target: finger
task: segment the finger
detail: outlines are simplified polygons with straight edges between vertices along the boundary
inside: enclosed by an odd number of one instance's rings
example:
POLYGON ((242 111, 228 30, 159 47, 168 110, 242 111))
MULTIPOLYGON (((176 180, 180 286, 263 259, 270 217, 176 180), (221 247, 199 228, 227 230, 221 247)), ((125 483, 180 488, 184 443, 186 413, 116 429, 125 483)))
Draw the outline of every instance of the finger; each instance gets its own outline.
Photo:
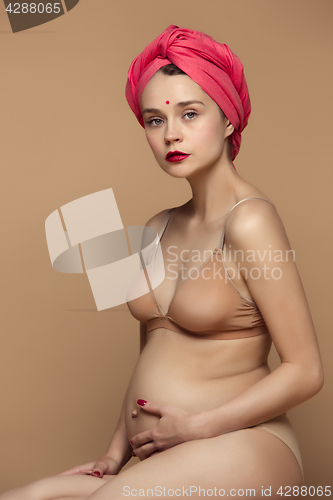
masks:
POLYGON ((162 452, 162 450, 157 450, 152 453, 146 456, 143 460, 144 460, 150 457, 151 456, 158 454, 162 452))
POLYGON ((146 401, 142 399, 138 399, 137 402, 138 405, 144 410, 150 413, 152 413, 162 416, 163 412, 163 405, 158 404, 150 401, 146 401))
POLYGON ((156 445, 152 442, 145 444, 142 446, 135 449, 134 450, 135 456, 136 456, 142 460, 143 460, 155 452, 157 449, 156 445))
POLYGON ((54 475, 67 475, 90 474, 92 473, 92 468, 90 468, 86 470, 84 469, 76 470, 78 469, 73 469, 56 474, 54 475))
POLYGON ((94 466, 95 462, 91 462, 86 464, 76 466, 70 469, 57 474, 55 475, 61 475, 80 474, 87 474, 92 471, 92 470, 94 466))
POLYGON ((93 463, 88 465, 91 465, 86 468, 86 467, 79 465, 76 466, 64 471, 65 472, 60 472, 57 474, 54 475, 59 476, 65 476, 71 474, 87 474, 92 471, 92 468, 94 464, 94 462, 91 462, 93 463))
POLYGON ((94 465, 92 469, 93 469, 91 475, 98 477, 103 477, 103 476, 106 472, 108 468, 108 464, 107 461, 103 460, 98 460, 94 465))
POLYGON ((150 434, 150 430, 146 431, 145 431, 134 436, 130 441, 130 442, 132 445, 133 449, 136 448, 153 441, 151 436, 150 434))

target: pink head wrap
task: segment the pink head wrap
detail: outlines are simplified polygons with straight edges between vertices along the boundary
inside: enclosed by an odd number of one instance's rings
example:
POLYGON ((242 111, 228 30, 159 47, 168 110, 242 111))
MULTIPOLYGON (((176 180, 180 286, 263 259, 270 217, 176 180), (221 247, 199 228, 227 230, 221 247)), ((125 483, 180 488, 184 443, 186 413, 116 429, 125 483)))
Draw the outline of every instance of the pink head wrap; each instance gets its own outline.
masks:
POLYGON ((144 127, 140 106, 141 95, 150 78, 163 66, 172 63, 181 69, 194 81, 217 103, 234 127, 234 131, 231 137, 231 161, 235 158, 239 151, 241 140, 241 133, 247 124, 251 109, 249 94, 244 75, 243 66, 238 57, 231 51, 227 45, 216 42, 213 38, 203 33, 179 27, 171 24, 167 29, 148 45, 134 60, 129 69, 126 87, 126 98, 139 123, 144 127))

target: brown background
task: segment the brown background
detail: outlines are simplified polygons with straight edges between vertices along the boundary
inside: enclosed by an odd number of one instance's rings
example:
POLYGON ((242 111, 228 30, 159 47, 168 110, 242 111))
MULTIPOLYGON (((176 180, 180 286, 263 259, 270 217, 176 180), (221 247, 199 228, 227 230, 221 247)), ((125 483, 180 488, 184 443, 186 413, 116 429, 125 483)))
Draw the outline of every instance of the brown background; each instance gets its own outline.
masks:
POLYGON ((124 225, 142 225, 157 211, 185 202, 191 195, 187 181, 170 178, 157 166, 140 127, 125 100, 124 91, 128 67, 135 56, 170 24, 206 32, 217 40, 228 44, 244 63, 253 109, 235 165, 242 176, 257 186, 275 202, 290 239, 315 322, 325 368, 326 382, 320 394, 289 413, 300 443, 307 485, 331 485, 332 469, 332 335, 331 331, 332 231, 332 165, 331 138, 333 73, 332 68, 332 25, 333 3, 329 0, 172 0, 165 2, 139 1, 81 0, 73 10, 58 19, 28 31, 12 34, 3 4, 0 5, 1 99, 1 212, 2 227, 1 334, 0 373, 1 377, 0 458, 1 491, 97 458, 106 450, 117 420, 124 393, 137 358, 139 346, 138 324, 124 305, 97 313, 86 275, 60 274, 52 269, 46 245, 44 223, 49 214, 64 204, 88 194, 113 187, 124 225))

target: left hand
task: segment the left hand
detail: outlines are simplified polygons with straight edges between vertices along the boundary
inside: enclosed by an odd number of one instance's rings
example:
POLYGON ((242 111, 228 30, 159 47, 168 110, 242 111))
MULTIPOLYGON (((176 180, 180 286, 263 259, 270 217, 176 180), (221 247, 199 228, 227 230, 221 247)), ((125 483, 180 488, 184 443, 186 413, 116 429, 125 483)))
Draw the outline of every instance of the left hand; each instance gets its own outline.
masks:
POLYGON ((152 455, 153 453, 163 451, 186 441, 189 441, 196 438, 191 428, 191 414, 184 410, 177 408, 147 401, 144 405, 140 405, 141 409, 150 413, 156 414, 161 417, 157 424, 150 429, 134 436, 131 441, 135 455, 142 460, 152 455))

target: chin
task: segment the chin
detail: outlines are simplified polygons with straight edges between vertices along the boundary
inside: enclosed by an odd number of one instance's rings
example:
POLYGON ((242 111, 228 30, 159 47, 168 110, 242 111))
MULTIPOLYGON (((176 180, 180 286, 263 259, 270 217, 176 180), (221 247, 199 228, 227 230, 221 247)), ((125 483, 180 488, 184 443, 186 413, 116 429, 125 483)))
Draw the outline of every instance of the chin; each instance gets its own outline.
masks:
POLYGON ((164 166, 160 165, 163 171, 169 175, 175 178, 185 178, 192 174, 188 171, 188 169, 181 168, 181 166, 179 165, 171 164, 171 169, 168 163, 168 165, 167 166, 163 165, 164 166))

